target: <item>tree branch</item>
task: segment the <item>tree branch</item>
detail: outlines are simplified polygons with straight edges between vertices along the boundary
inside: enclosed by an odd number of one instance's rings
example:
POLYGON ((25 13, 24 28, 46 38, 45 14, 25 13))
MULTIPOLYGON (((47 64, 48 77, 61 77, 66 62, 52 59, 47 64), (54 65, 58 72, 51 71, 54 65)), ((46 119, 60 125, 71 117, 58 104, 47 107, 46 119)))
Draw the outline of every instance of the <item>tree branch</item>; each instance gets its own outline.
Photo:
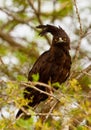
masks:
POLYGON ((14 47, 19 48, 24 47, 18 43, 19 42, 14 41, 12 37, 8 34, 7 34, 0 30, 0 36, 3 40, 7 41, 10 45, 14 47))
POLYGON ((83 34, 82 25, 81 26, 81 21, 78 9, 76 2, 76 0, 74 0, 74 4, 76 11, 77 16, 80 27, 79 33, 80 37, 79 42, 78 40, 78 45, 76 49, 75 58, 74 56, 74 61, 76 61, 79 55, 79 51, 80 47, 83 34))
MULTIPOLYGON (((77 75, 76 79, 78 80, 82 78, 84 75, 85 73, 87 75, 88 72, 91 71, 91 63, 88 67, 81 71, 79 75, 77 75)), ((90 74, 90 76, 91 76, 91 75, 90 74)))
MULTIPOLYGON (((30 5, 34 12, 39 22, 39 24, 41 24, 42 26, 43 22, 40 17, 41 15, 41 11, 40 13, 41 9, 39 7, 38 10, 36 9, 35 8, 32 1, 30 0, 28 0, 29 5, 30 5)), ((51 45, 51 44, 50 40, 46 34, 45 37, 49 45, 51 45)), ((40 0, 39 3, 40 5, 40 0)))
POLYGON ((34 86, 37 85, 43 85, 41 86, 49 88, 49 86, 45 84, 41 83, 37 83, 39 82, 35 83, 29 81, 28 83, 20 83, 26 87, 29 87, 34 89, 40 92, 41 93, 45 94, 56 99, 56 100, 60 101, 59 98, 58 98, 54 95, 49 93, 37 88, 37 87, 34 86))

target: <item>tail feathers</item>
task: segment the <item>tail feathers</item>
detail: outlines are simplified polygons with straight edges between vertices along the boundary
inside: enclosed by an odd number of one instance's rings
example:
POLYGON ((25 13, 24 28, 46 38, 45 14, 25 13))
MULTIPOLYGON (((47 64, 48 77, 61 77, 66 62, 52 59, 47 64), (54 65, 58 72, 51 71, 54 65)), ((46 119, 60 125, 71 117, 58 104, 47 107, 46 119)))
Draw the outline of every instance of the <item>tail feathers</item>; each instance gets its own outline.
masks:
POLYGON ((17 114, 16 117, 16 118, 20 117, 23 112, 21 109, 20 109, 17 114))
POLYGON ((17 114, 16 117, 16 119, 20 117, 24 118, 22 119, 27 119, 31 117, 31 115, 28 115, 25 113, 20 109, 17 114))

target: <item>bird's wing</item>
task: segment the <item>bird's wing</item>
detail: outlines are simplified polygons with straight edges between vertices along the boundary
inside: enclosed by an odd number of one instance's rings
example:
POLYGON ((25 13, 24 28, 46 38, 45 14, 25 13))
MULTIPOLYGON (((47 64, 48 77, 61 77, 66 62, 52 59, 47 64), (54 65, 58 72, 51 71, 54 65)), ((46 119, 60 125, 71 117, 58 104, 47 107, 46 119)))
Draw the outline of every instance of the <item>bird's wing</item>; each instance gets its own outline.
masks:
POLYGON ((51 65, 48 60, 49 60, 49 51, 47 51, 43 53, 38 59, 33 66, 33 67, 30 71, 28 75, 28 80, 31 81, 33 80, 32 77, 33 74, 37 74, 38 72, 39 76, 39 81, 47 83, 45 82, 47 81, 49 77, 48 78, 48 73, 51 67, 51 65), (46 70, 46 68, 47 68, 47 69, 46 70))

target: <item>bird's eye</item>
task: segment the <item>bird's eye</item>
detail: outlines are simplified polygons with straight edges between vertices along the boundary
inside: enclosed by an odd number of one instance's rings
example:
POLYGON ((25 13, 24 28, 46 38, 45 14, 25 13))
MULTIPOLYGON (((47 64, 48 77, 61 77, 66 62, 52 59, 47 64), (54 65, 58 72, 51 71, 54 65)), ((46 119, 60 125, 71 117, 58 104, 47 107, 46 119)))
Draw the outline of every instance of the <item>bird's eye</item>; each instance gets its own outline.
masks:
POLYGON ((66 41, 66 38, 64 36, 63 41, 66 41))

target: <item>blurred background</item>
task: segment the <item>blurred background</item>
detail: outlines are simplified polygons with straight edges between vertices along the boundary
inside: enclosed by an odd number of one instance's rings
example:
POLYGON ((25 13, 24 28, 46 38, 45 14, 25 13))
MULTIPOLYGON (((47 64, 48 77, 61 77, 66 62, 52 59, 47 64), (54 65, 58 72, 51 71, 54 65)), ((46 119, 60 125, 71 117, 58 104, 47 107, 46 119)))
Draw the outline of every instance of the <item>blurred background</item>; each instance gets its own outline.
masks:
POLYGON ((35 61, 38 56, 50 47, 51 42, 50 40, 50 36, 45 38, 43 37, 38 36, 38 31, 36 28, 37 25, 42 24, 52 24, 57 26, 61 26, 68 34, 71 40, 71 48, 70 52, 72 59, 75 57, 77 51, 76 51, 78 47, 79 46, 79 53, 77 62, 78 62, 77 66, 79 67, 86 66, 91 62, 91 38, 90 40, 91 34, 90 35, 91 27, 91 6, 90 4, 91 0, 77 0, 77 6, 79 11, 80 19, 81 19, 79 24, 79 22, 78 18, 74 4, 74 1, 68 0, 55 0, 51 1, 45 0, 46 1, 40 0, 29 1, 15 0, 1 0, 0 3, 0 65, 1 63, 0 72, 0 79, 7 80, 7 79, 12 80, 10 79, 14 80, 27 77, 27 74, 32 65, 35 61), (80 46, 78 44, 79 44, 80 34, 80 23, 81 25, 83 36, 82 35, 80 46))
MULTIPOLYGON (((0 89, 1 97, 1 103, 0 107, 4 106, 9 102, 7 102, 4 95, 2 91, 7 86, 9 86, 9 90, 12 85, 10 82, 15 81, 19 82, 23 81, 27 81, 27 76, 30 69, 40 54, 49 49, 51 44, 51 38, 52 38, 50 34, 44 37, 41 37, 37 34, 39 34, 39 30, 36 29, 36 26, 42 24, 50 24, 58 26, 60 26, 66 31, 69 36, 71 41, 70 48, 70 54, 72 58, 72 62, 71 77, 72 78, 78 79, 80 83, 84 89, 84 91, 80 91, 83 95, 85 91, 90 93, 91 83, 91 0, 23 0, 0 0, 0 77, 1 91, 0 89), (9 81, 8 85, 5 84, 9 81), (81 76, 81 78, 78 77, 81 76)), ((15 92, 17 87, 13 85, 13 94, 10 89, 9 92, 12 94, 10 100, 15 95, 15 96, 19 94, 17 91, 16 95, 14 92, 15 92)), ((29 127, 27 128, 22 128, 22 130, 28 130, 33 129, 29 127)), ((83 122, 85 120, 84 114, 81 118, 83 122)), ((88 100, 88 109, 91 109, 90 105, 88 100)), ((87 117, 90 118, 88 122, 91 123, 91 117, 87 117)), ((61 129, 59 126, 57 130, 61 129)), ((2 129, 6 127, 2 126, 2 129)), ((8 127, 7 130, 9 129, 10 130, 10 127, 8 127)), ((55 130, 56 130, 56 125, 54 129, 55 130)), ((87 124, 86 123, 84 129, 85 128, 87 124)), ((80 104, 81 106, 82 108, 82 104, 80 104)), ((12 130, 14 129, 12 126, 12 130)), ((16 90, 18 91, 19 88, 16 90)))

